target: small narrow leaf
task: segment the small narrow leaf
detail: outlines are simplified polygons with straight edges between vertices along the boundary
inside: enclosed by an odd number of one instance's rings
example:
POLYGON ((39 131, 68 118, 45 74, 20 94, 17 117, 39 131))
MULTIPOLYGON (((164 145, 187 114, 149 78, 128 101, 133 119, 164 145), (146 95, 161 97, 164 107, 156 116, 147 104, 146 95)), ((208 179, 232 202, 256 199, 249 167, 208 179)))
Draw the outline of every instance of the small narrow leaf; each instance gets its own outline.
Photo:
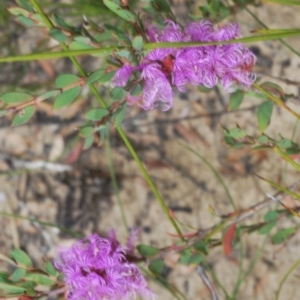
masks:
POLYGON ((103 0, 104 4, 111 10, 122 18, 130 22, 136 22, 137 20, 137 18, 135 14, 130 11, 126 9, 124 9, 120 6, 112 1, 108 0, 103 0))
POLYGON ((26 274, 26 270, 22 268, 17 268, 17 270, 16 268, 10 277, 10 280, 14 281, 12 282, 17 282, 21 280, 25 275, 26 274))
POLYGON ((11 92, 13 93, 7 93, 1 96, 0 99, 2 101, 7 104, 11 104, 23 102, 33 99, 33 96, 25 93, 15 92, 11 92))
POLYGON ((57 275, 57 271, 55 269, 53 265, 50 261, 47 261, 45 265, 46 272, 51 276, 55 276, 57 275))
POLYGON ((272 221, 272 222, 266 224, 260 228, 258 232, 260 233, 258 234, 266 235, 264 234, 269 234, 271 230, 275 227, 277 223, 276 221, 272 221))
POLYGON ((149 266, 150 267, 148 267, 151 272, 156 275, 160 275, 162 272, 164 264, 163 260, 156 260, 152 262, 149 266))
POLYGON ((203 261, 205 257, 203 254, 197 254, 192 256, 191 256, 188 262, 188 264, 193 264, 197 265, 203 261))
POLYGON ((142 36, 137 36, 133 39, 132 44, 133 48, 139 51, 140 50, 142 49, 143 45, 143 40, 142 36))
POLYGON ((32 267, 32 262, 28 255, 23 251, 19 249, 15 249, 11 251, 11 257, 16 261, 18 265, 28 267, 32 267))
POLYGON ((55 86, 58 88, 62 88, 70 85, 78 81, 79 81, 80 78, 78 76, 71 74, 64 74, 55 79, 55 86))
POLYGON ((94 131, 94 128, 90 126, 87 126, 80 129, 80 134, 84 137, 88 137, 92 135, 93 135, 94 131))
POLYGON ((119 87, 114 88, 111 92, 111 96, 114 101, 116 101, 120 100, 125 97, 126 93, 126 92, 123 88, 119 87))
POLYGON ((286 148, 291 148, 293 145, 291 140, 287 139, 282 139, 281 141, 277 143, 277 145, 279 148, 288 149, 286 148))
POLYGON ((231 137, 237 139, 242 138, 246 136, 246 132, 240 128, 234 128, 232 131, 231 129, 229 133, 231 137))
POLYGON ((31 13, 35 13, 35 11, 33 7, 28 1, 24 0, 15 0, 17 4, 21 7, 22 7, 27 10, 31 12, 31 13))
POLYGON ((54 17, 55 21, 57 24, 58 25, 62 28, 69 31, 71 30, 78 31, 75 29, 77 28, 65 22, 61 17, 56 14, 54 14, 54 17))
POLYGON ((111 80, 114 76, 116 72, 116 70, 114 71, 112 71, 105 74, 99 78, 99 83, 104 83, 111 80))
POLYGON ((115 119, 115 125, 118 126, 121 124, 124 119, 125 118, 127 105, 125 101, 119 109, 118 109, 115 119))
POLYGON ((264 221, 267 222, 274 221, 278 219, 280 215, 277 211, 268 211, 264 216, 264 221))
POLYGON ((52 38, 61 43, 66 42, 68 38, 67 37, 61 30, 57 29, 52 29, 49 33, 52 38))
POLYGON ((90 111, 86 114, 86 118, 90 120, 95 121, 101 120, 101 119, 109 114, 109 111, 107 109, 99 108, 98 109, 94 109, 90 111))
POLYGON ((187 249, 185 249, 181 254, 179 262, 181 264, 189 264, 189 261, 192 255, 191 253, 191 249, 189 248, 187 249))
POLYGON ((74 41, 70 43, 69 48, 71 50, 80 50, 89 49, 93 49, 94 47, 88 44, 78 41, 74 41))
POLYGON ((208 254, 209 246, 209 244, 203 242, 203 241, 200 241, 196 242, 193 246, 195 249, 206 255, 208 254))
POLYGON ((24 277, 24 279, 28 279, 37 283, 38 284, 46 286, 50 286, 54 284, 54 281, 51 279, 46 275, 38 273, 33 272, 28 274, 24 277))
POLYGON ((52 90, 54 91, 50 91, 43 94, 39 96, 38 97, 39 100, 42 101, 49 98, 54 97, 55 97, 61 93, 61 91, 59 90, 52 90))
POLYGON ((266 101, 259 105, 257 112, 258 127, 260 131, 264 131, 268 126, 270 122, 272 114, 273 106, 273 102, 269 101, 266 101))
POLYGON ((54 103, 54 109, 57 109, 68 105, 75 100, 78 95, 79 95, 81 89, 82 88, 78 86, 64 92, 57 97, 54 103))
POLYGON ((33 105, 32 105, 25 108, 21 111, 16 114, 13 119, 12 124, 14 126, 21 125, 27 122, 33 115, 35 111, 36 107, 33 105))
POLYGON ((30 27, 35 26, 35 22, 31 19, 21 15, 17 17, 16 20, 23 25, 27 27, 30 27))
POLYGON ((229 106, 229 110, 234 110, 238 108, 240 108, 239 107, 243 101, 244 97, 244 95, 243 91, 239 90, 230 95, 229 106))
POLYGON ((92 145, 94 141, 94 136, 90 136, 86 138, 84 144, 83 149, 85 150, 89 149, 92 145))
POLYGON ((137 84, 130 92, 131 95, 134 96, 138 96, 142 91, 142 86, 139 84, 137 84))
POLYGON ((295 228, 286 228, 278 231, 272 238, 273 245, 274 244, 279 244, 284 242, 297 231, 296 230, 295 228))
POLYGON ((153 256, 159 253, 159 250, 157 248, 150 246, 142 244, 141 244, 137 246, 137 249, 140 254, 144 257, 148 258, 153 256))
POLYGON ((11 14, 16 16, 21 15, 26 16, 24 17, 28 17, 32 14, 29 11, 23 8, 19 7, 11 7, 7 8, 7 9, 11 14))
POLYGON ((4 290, 5 291, 10 293, 11 294, 23 294, 26 290, 26 289, 19 286, 14 285, 2 282, 0 282, 0 289, 4 290))
POLYGON ((86 84, 89 84, 94 82, 100 79, 103 75, 104 70, 102 69, 101 69, 97 71, 89 75, 89 76, 86 81, 86 84))

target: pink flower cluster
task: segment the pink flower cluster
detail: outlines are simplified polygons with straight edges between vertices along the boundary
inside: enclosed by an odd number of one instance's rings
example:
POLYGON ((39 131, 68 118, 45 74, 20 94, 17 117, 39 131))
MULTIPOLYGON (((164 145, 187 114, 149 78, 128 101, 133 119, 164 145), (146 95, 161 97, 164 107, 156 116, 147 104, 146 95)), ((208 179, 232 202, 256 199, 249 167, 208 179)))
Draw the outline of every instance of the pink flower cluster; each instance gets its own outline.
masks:
MULTIPOLYGON (((115 76, 112 81, 113 86, 125 87, 133 72, 140 73, 139 78, 143 84, 143 92, 137 96, 133 96, 128 92, 127 99, 128 104, 132 104, 136 103, 145 110, 152 109, 162 103, 162 109, 167 110, 171 108, 173 104, 173 94, 172 87, 175 86, 181 91, 185 91, 184 86, 188 84, 212 88, 220 82, 226 91, 231 92, 235 90, 237 86, 243 85, 248 87, 252 85, 255 79, 255 74, 251 72, 256 60, 255 55, 247 48, 243 44, 238 43, 234 44, 205 46, 200 46, 180 48, 159 48, 152 51, 145 56, 140 65, 136 67, 126 64, 117 71, 115 76)), ((172 21, 166 21, 166 26, 162 29, 155 25, 148 26, 147 33, 151 42, 219 42, 234 39, 241 37, 238 24, 234 23, 215 29, 210 21, 202 20, 203 21, 191 23, 183 30, 176 24, 172 21)))
POLYGON ((64 280, 67 290, 67 300, 94 300, 105 299, 109 300, 130 299, 134 299, 138 294, 147 299, 154 299, 154 294, 147 288, 147 284, 140 272, 139 268, 133 263, 128 261, 127 255, 132 255, 134 247, 132 237, 126 247, 122 247, 117 240, 114 231, 111 231, 107 238, 103 238, 95 234, 75 243, 71 248, 61 250, 57 258, 54 262, 55 267, 64 274, 64 280))

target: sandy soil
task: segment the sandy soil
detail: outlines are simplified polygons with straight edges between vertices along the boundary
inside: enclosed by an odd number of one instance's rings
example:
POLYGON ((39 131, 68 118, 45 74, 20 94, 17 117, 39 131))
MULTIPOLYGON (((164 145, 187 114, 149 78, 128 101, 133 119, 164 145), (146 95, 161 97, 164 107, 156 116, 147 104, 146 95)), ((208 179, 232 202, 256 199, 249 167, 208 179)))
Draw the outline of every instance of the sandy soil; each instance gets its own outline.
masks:
MULTIPOLYGON (((239 111, 227 114, 228 95, 220 89, 215 89, 206 95, 193 88, 188 88, 186 93, 177 93, 174 108, 167 112, 156 110, 145 112, 136 107, 130 107, 123 128, 149 171, 163 197, 181 222, 197 229, 213 225, 220 220, 209 213, 209 205, 222 214, 231 212, 232 208, 226 194, 213 174, 202 161, 182 147, 181 143, 187 144, 206 158, 222 175, 239 209, 247 208, 265 199, 267 193, 275 193, 273 189, 255 176, 253 172, 274 181, 279 179, 286 164, 273 152, 253 152, 249 149, 231 150, 224 144, 220 124, 230 128, 237 124, 251 134, 257 133, 254 106, 261 102, 248 96, 239 111)), ((109 174, 105 145, 80 152, 81 143, 74 141, 77 132, 73 129, 82 122, 82 113, 94 100, 83 91, 82 97, 68 108, 53 113, 50 105, 44 104, 39 107, 37 115, 27 125, 11 128, 7 119, 0 118, 0 210, 38 219, 88 234, 95 231, 104 234, 111 228, 115 229, 120 240, 125 241, 126 235, 109 174), (55 161, 56 172, 43 167, 33 171, 27 170, 36 161, 55 161), (56 171, 60 165, 66 171, 56 171)), ((111 128, 113 160, 128 223, 131 227, 140 229, 139 242, 160 247, 170 245, 174 240, 169 234, 174 232, 129 153, 115 131, 111 128)), ((299 256, 299 235, 297 234, 284 245, 276 246, 268 239, 257 264, 244 282, 236 299, 273 299, 280 281, 285 273, 299 256)), ((8 253, 11 248, 20 246, 27 251, 37 265, 42 264, 43 259, 52 258, 58 245, 70 245, 75 239, 56 228, 44 226, 27 220, 0 217, 0 225, 3 229, 0 240, 0 253, 8 253)), ((287 93, 294 93, 295 99, 290 100, 289 105, 299 111, 299 85, 287 85, 284 81, 271 79, 269 75, 285 79, 298 80, 300 60, 277 41, 249 45, 259 58, 255 70, 264 80, 278 82, 287 93)), ((236 281, 241 250, 245 270, 259 250, 265 237, 254 233, 243 237, 242 243, 236 245, 230 257, 225 257, 221 247, 215 249, 208 255, 208 263, 230 293, 236 281)), ((193 267, 175 264, 176 254, 166 261, 165 277, 173 283, 190 299, 211 299, 210 294, 193 267)), ((67 59, 29 63, 21 79, 21 85, 31 84, 36 85, 50 82, 62 72, 75 72, 67 59)), ((297 27, 297 12, 295 8, 272 5, 250 9, 271 28, 297 27)), ((295 121, 287 112, 275 107, 271 125, 266 132, 276 138, 279 133, 290 138, 295 121)), ((17 38, 22 53, 30 52, 41 41, 43 34, 37 29, 23 31, 17 38), (23 42, 28 39, 32 40, 30 44, 23 42)), ((297 299, 299 272, 295 271, 284 285, 280 299, 297 299)), ((244 36, 260 26, 245 11, 229 20, 240 22, 244 36)), ((174 299, 168 292, 151 281, 150 286, 157 294, 159 299, 174 299)), ((288 166, 285 181, 289 185, 298 180, 298 173, 288 166)), ((243 225, 261 221, 266 209, 243 222, 243 225)), ((16 73, 24 64, 4 65, 4 69, 16 73)), ((281 220, 278 229, 297 224, 297 220, 281 220)), ((94 67, 91 58, 82 60, 87 69, 94 67)), ((12 79, 1 74, 1 82, 11 84, 12 79)), ((297 48, 298 39, 289 39, 290 44, 297 48)), ((299 142, 300 134, 297 129, 294 140, 299 142)), ((183 9, 183 3, 176 3, 176 9, 183 9)), ((220 299, 225 299, 221 291, 216 288, 220 299)))

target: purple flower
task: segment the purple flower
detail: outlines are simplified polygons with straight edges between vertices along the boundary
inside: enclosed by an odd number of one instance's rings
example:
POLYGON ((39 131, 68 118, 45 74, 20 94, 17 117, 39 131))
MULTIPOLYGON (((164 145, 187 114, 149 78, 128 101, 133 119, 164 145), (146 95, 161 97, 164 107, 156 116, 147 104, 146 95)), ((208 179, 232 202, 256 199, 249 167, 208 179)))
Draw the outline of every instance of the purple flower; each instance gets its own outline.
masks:
POLYGON ((64 274, 64 279, 67 289, 67 300, 94 300, 105 299, 109 300, 128 299, 134 299, 138 294, 147 299, 154 299, 154 294, 147 288, 147 284, 140 272, 139 268, 133 263, 126 258, 133 255, 133 235, 128 242, 127 247, 122 247, 117 240, 114 231, 111 231, 107 238, 103 238, 95 234, 77 242, 70 249, 61 249, 58 257, 54 262, 55 267, 64 274))
POLYGON ((115 75, 111 82, 113 86, 124 87, 127 83, 131 76, 132 72, 134 69, 133 67, 127 64, 123 65, 120 69, 119 68, 115 75))
MULTIPOLYGON (((135 70, 139 70, 139 77, 134 79, 137 82, 141 82, 143 86, 143 92, 137 96, 132 96, 129 91, 127 95, 127 103, 131 105, 136 103, 145 110, 152 109, 162 103, 162 109, 167 110, 173 106, 173 98, 172 87, 176 87, 181 91, 185 91, 185 85, 203 85, 206 87, 211 88, 215 86, 220 82, 225 90, 229 92, 235 91, 237 87, 242 86, 250 87, 256 79, 255 73, 251 72, 256 60, 255 55, 241 43, 234 44, 205 46, 200 46, 181 48, 172 48, 156 49, 147 54, 135 70)), ((206 20, 190 23, 184 31, 177 24, 172 21, 168 20, 164 28, 160 28, 156 25, 151 25, 147 26, 147 34, 151 42, 186 42, 190 41, 209 42, 220 42, 241 37, 239 25, 234 23, 214 29, 213 25, 210 21, 206 20)), ((113 80, 113 85, 125 87, 132 73, 133 69, 126 65, 121 68, 116 74, 113 80)))

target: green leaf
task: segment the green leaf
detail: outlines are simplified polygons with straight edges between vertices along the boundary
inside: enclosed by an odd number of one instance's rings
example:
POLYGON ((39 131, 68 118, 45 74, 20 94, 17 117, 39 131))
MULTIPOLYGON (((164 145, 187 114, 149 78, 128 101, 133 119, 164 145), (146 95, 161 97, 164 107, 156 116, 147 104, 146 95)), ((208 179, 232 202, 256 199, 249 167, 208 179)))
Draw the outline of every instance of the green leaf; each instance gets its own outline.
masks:
POLYGON ((42 101, 49 98, 54 97, 55 97, 61 93, 61 91, 59 90, 52 90, 54 91, 50 91, 43 94, 39 96, 38 95, 38 99, 42 101))
POLYGON ((51 276, 55 276, 57 275, 57 271, 55 269, 53 265, 50 261, 47 261, 45 265, 46 272, 51 276))
POLYGON ((29 287, 26 289, 26 293, 29 297, 33 297, 37 295, 37 293, 33 288, 29 287))
POLYGON ((238 108, 240 108, 239 107, 243 101, 244 97, 244 92, 240 90, 238 90, 230 95, 229 106, 229 110, 234 110, 238 108))
POLYGON ((191 256, 188 262, 188 264, 195 264, 197 265, 204 260, 205 256, 202 254, 195 254, 197 255, 193 255, 192 258, 191 256))
POLYGON ((35 9, 33 7, 28 1, 24 0, 15 0, 18 5, 31 12, 31 13, 35 13, 35 9))
POLYGON ((107 31, 106 30, 105 32, 98 34, 94 37, 97 42, 99 43, 110 40, 112 37, 112 36, 111 32, 107 31))
POLYGON ((77 41, 74 41, 70 43, 69 48, 71 50, 77 50, 90 49, 94 49, 94 47, 85 43, 77 41))
POLYGON ((119 107, 116 113, 115 121, 115 125, 118 126, 121 124, 124 119, 125 118, 127 105, 125 101, 120 108, 119 107))
POLYGON ((102 69, 101 69, 97 71, 92 73, 92 74, 89 75, 86 81, 86 84, 89 84, 94 82, 100 79, 103 75, 104 70, 102 69))
POLYGON ((296 232, 296 228, 286 228, 278 231, 272 238, 273 245, 274 244, 279 244, 284 242, 291 236, 296 232))
POLYGON ((156 275, 160 275, 162 272, 164 264, 163 260, 156 260, 152 262, 148 267, 151 272, 156 275))
POLYGON ((101 120, 101 119, 109 114, 109 111, 107 109, 101 108, 97 108, 99 109, 94 109, 88 112, 87 111, 86 118, 90 120, 95 121, 101 120))
POLYGON ((269 138, 267 136, 263 135, 261 135, 258 139, 257 141, 260 143, 264 144, 268 142, 269 140, 269 138))
POLYGON ((113 33, 117 38, 117 40, 121 42, 121 41, 125 43, 126 45, 131 46, 131 41, 123 31, 118 28, 113 26, 113 25, 108 24, 104 24, 105 28, 113 33))
POLYGON ((150 246, 142 244, 138 245, 137 248, 138 251, 143 257, 148 258, 154 256, 159 253, 159 250, 157 248, 150 246))
POLYGON ((31 14, 32 13, 27 10, 23 8, 19 7, 10 7, 6 9, 11 13, 11 14, 16 16, 21 15, 26 16, 24 17, 29 17, 31 14))
POLYGON ((119 87, 114 88, 111 92, 111 96, 114 101, 116 101, 120 100, 125 97, 126 93, 126 92, 123 88, 119 87))
POLYGON ((17 282, 21 280, 25 275, 26 273, 26 269, 22 268, 17 268, 17 270, 16 268, 10 277, 10 280, 14 281, 12 282, 17 282))
POLYGON ((31 19, 21 15, 17 17, 16 20, 23 25, 27 27, 31 27, 36 25, 34 21, 31 19))
POLYGON ((110 81, 114 76, 116 72, 116 70, 109 72, 105 74, 99 78, 99 83, 104 83, 110 81))
POLYGON ((49 33, 52 38, 61 43, 62 43, 66 42, 68 38, 67 37, 61 30, 57 29, 52 29, 49 33))
POLYGON ((33 115, 35 111, 36 107, 33 105, 32 105, 25 108, 21 111, 16 114, 13 119, 12 124, 14 126, 21 125, 27 122, 33 115))
POLYGON ((273 102, 269 101, 266 101, 259 105, 257 112, 258 127, 260 131, 264 131, 268 126, 270 122, 272 114, 273 106, 273 102))
POLYGON ((200 241, 196 242, 193 246, 195 249, 206 255, 208 254, 209 248, 209 244, 203 242, 203 241, 200 241))
POLYGON ((287 139, 283 139, 277 143, 277 146, 284 149, 291 148, 293 145, 291 140, 287 139))
POLYGON ((143 45, 143 40, 142 36, 137 36, 133 39, 132 44, 133 48, 139 51, 140 50, 142 49, 143 45))
POLYGON ((88 137, 93 135, 94 131, 94 127, 88 126, 84 127, 80 129, 80 134, 84 137, 88 137))
POLYGON ((28 101, 34 98, 32 97, 34 96, 25 93, 15 92, 10 92, 12 93, 7 93, 1 96, 0 99, 2 101, 7 104, 11 104, 23 102, 28 101))
POLYGON ((0 271, 0 282, 8 282, 9 281, 8 276, 9 278, 9 274, 6 272, 0 271))
POLYGON ((14 285, 2 282, 0 282, 0 289, 4 290, 5 291, 10 293, 11 294, 23 294, 26 290, 26 289, 19 286, 14 285))
POLYGON ((279 218, 280 214, 276 211, 268 211, 264 216, 264 221, 266 222, 275 221, 279 218))
POLYGON ((57 109, 68 105, 75 100, 78 95, 79 95, 81 89, 82 88, 78 86, 64 92, 57 97, 54 103, 54 109, 57 109))
POLYGON ((55 79, 55 86, 58 88, 63 88, 72 84, 80 80, 81 79, 77 76, 72 74, 64 74, 55 79))
POLYGON ((142 86, 139 84, 137 84, 130 92, 130 93, 132 96, 136 96, 140 95, 140 94, 142 91, 142 86))
POLYGON ((36 282, 28 280, 29 281, 25 281, 20 284, 20 286, 26 288, 24 289, 33 288, 38 284, 36 282))
POLYGON ((266 235, 264 234, 269 234, 270 231, 275 227, 277 223, 276 221, 271 221, 273 222, 268 223, 263 226, 258 230, 259 234, 266 235))
POLYGON ((25 279, 33 281, 37 283, 38 284, 45 286, 50 286, 54 284, 55 282, 46 275, 35 272, 33 272, 28 274, 23 278, 25 279))
POLYGON ((20 249, 15 249, 11 251, 11 257, 16 261, 18 265, 28 267, 32 267, 32 262, 28 255, 23 251, 20 249))
POLYGON ((54 13, 54 18, 57 25, 58 25, 62 28, 66 30, 71 31, 69 30, 77 32, 78 30, 73 26, 67 23, 59 16, 55 14, 54 13))
POLYGON ((234 128, 232 131, 231 129, 229 133, 231 137, 237 139, 245 137, 246 135, 245 131, 240 128, 234 128))
POLYGON ((130 22, 136 22, 137 20, 137 18, 135 14, 130 11, 126 9, 124 9, 120 6, 112 1, 108 0, 103 0, 104 4, 111 10, 122 18, 130 22))
POLYGON ((84 144, 83 149, 85 150, 89 149, 92 145, 94 141, 94 136, 90 136, 86 138, 84 144))
POLYGON ((185 249, 181 254, 181 256, 179 262, 181 264, 189 264, 189 260, 191 259, 191 249, 187 248, 189 249, 185 249))

